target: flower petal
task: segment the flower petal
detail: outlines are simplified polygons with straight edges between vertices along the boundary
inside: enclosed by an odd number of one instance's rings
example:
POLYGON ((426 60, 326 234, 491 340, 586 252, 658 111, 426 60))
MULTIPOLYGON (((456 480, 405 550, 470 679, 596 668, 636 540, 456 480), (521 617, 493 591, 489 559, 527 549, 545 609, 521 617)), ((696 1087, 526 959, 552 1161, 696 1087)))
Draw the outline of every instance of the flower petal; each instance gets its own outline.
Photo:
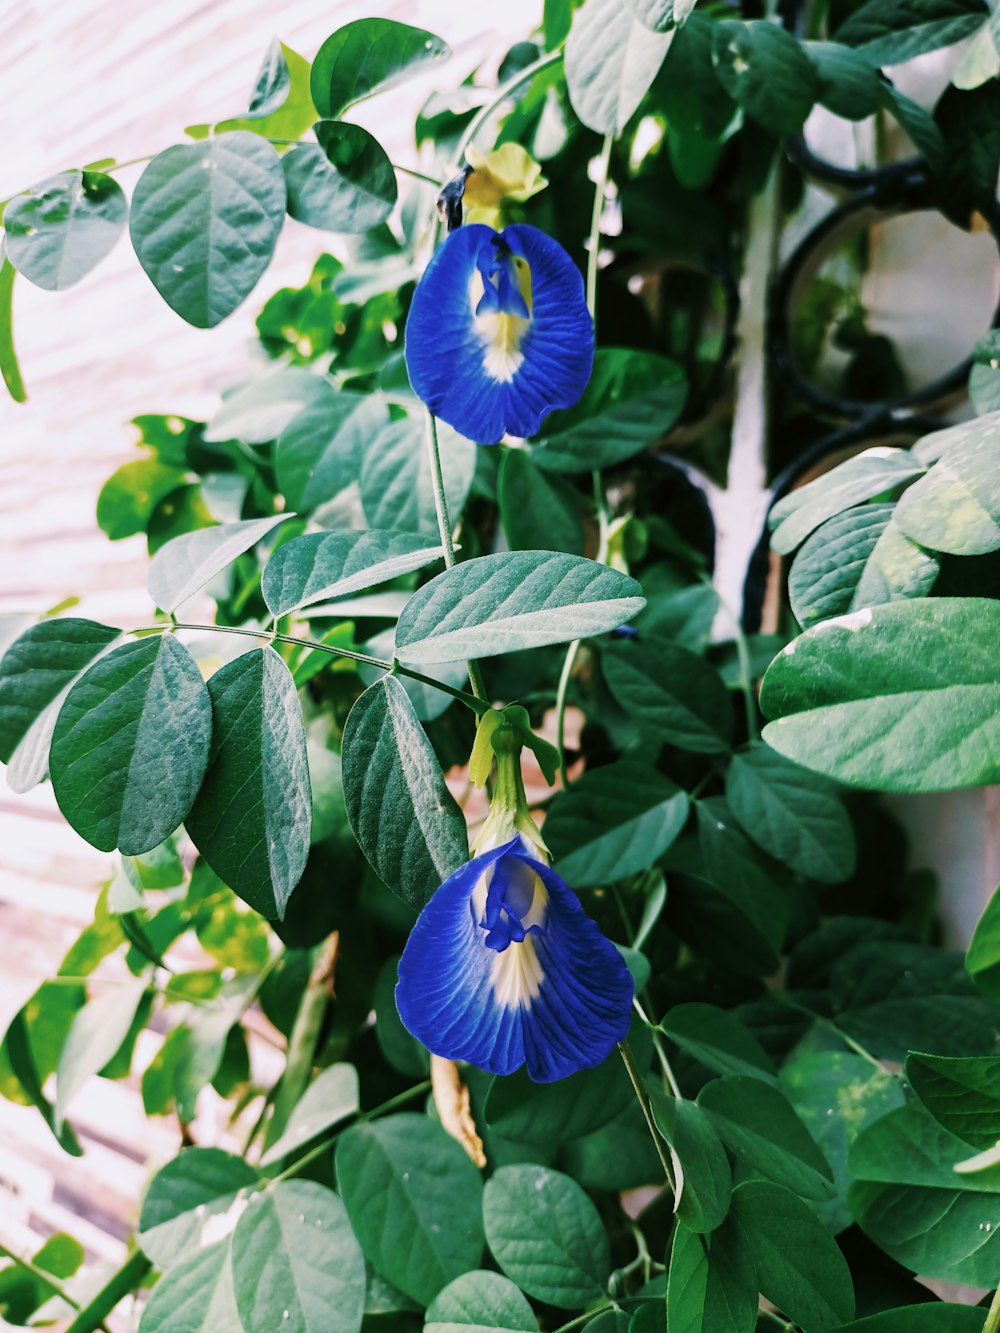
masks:
POLYGON ((602 1062, 629 1030, 633 982, 621 955, 583 910, 575 894, 555 872, 529 855, 518 838, 471 860, 444 883, 422 911, 401 958, 395 999, 404 1025, 435 1054, 466 1061, 495 1074, 510 1074, 526 1062, 531 1079, 546 1083, 602 1062), (504 857, 522 862, 540 877, 548 896, 544 927, 499 950, 488 947, 472 896, 488 868, 504 857))
POLYGON ((634 990, 633 980, 621 955, 584 910, 577 896, 551 868, 525 857, 539 875, 549 895, 545 936, 537 942, 538 960, 544 979, 530 1007, 522 1011, 522 1037, 529 1076, 536 1082, 549 1082, 601 1063, 628 1033, 634 990))
POLYGON ((521 224, 508 227, 498 238, 531 268, 531 320, 498 329, 499 344, 493 347, 486 324, 477 320, 472 298, 478 258, 483 247, 498 241, 497 234, 482 224, 469 224, 453 231, 433 256, 416 290, 405 328, 405 358, 412 387, 433 413, 467 437, 482 443, 497 443, 505 433, 523 437, 535 434, 548 411, 572 406, 579 400, 589 379, 593 361, 594 335, 580 272, 562 246, 536 228, 521 224))
POLYGON ((475 857, 446 880, 423 909, 411 933, 400 961, 395 1000, 404 1026, 434 1053, 455 1060, 464 1060, 492 1073, 509 1074, 521 1066, 525 1059, 518 1009, 498 1006, 491 976, 497 953, 485 945, 485 933, 475 920, 471 903, 473 892, 485 871, 511 849, 513 842, 475 857))

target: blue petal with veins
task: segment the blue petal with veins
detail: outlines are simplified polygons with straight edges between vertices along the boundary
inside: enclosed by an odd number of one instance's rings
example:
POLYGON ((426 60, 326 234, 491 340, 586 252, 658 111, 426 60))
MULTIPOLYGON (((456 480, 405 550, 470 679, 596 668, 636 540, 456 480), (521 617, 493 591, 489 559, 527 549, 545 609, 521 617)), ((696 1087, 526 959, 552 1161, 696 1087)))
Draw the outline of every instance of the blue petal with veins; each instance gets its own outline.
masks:
POLYGON ((517 223, 498 233, 483 224, 470 224, 452 231, 430 262, 416 290, 406 324, 405 355, 411 386, 432 412, 468 438, 484 444, 498 443, 505 435, 526 437, 537 433, 546 414, 578 403, 590 378, 594 348, 593 323, 586 304, 582 275, 559 243, 534 227, 517 223))

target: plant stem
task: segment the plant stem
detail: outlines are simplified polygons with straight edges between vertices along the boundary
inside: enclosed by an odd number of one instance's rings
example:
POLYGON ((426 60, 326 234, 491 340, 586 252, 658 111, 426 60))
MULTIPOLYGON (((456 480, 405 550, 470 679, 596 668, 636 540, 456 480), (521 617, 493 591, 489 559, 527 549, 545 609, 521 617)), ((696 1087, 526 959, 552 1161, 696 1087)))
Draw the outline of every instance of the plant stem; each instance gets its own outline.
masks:
MULTIPOLYGON (((426 434, 428 458, 431 473, 435 507, 441 543, 446 566, 449 570, 456 565, 456 557, 448 510, 447 500, 442 469, 436 418, 428 408, 426 414, 426 434)), ((483 702, 487 700, 486 690, 478 664, 470 659, 467 666, 472 692, 476 699, 483 702)))
POLYGON ((439 191, 442 187, 442 182, 437 179, 418 170, 396 163, 392 163, 393 168, 396 172, 404 174, 434 187, 439 191))
POLYGON ((880 1073, 885 1074, 889 1073, 879 1059, 842 1029, 832 1020, 823 1015, 796 1001, 786 994, 779 996, 780 1002, 808 1016, 814 1021, 826 1027, 831 1031, 851 1050, 874 1066, 880 1073))
POLYGON ((339 945, 339 932, 333 932, 321 945, 300 1003, 289 1039, 286 1063, 274 1101, 273 1112, 264 1137, 265 1150, 277 1141, 286 1128, 290 1115, 308 1085, 318 1046, 324 1020, 333 992, 334 972, 339 945))
POLYGON ((126 632, 134 634, 141 632, 183 630, 229 634, 281 642, 346 658, 384 671, 390 674, 404 676, 444 692, 461 701, 478 713, 483 713, 483 698, 472 695, 403 665, 397 661, 390 662, 348 649, 299 637, 274 633, 269 630, 211 624, 175 622, 168 624, 136 627, 126 632))
MULTIPOLYGON (((586 280, 586 299, 589 312, 596 329, 596 304, 600 223, 607 186, 613 138, 611 134, 604 136, 592 208, 586 280)), ((581 642, 575 639, 568 645, 558 684, 555 701, 556 717, 556 745, 560 755, 560 769, 563 788, 568 785, 563 747, 565 712, 569 684, 581 642)), ((599 527, 599 544, 597 559, 601 564, 606 560, 608 529, 606 503, 599 471, 594 471, 592 477, 595 505, 599 527)))
POLYGON ((682 1094, 663 1046, 657 1026, 651 1021, 637 997, 633 1001, 633 1006, 642 1021, 650 1032, 665 1081, 674 1097, 680 1099, 682 1094))
POLYGON ((1000 1333, 1000 1286, 994 1294, 983 1328, 982 1333, 1000 1333))
POLYGON ((21 1256, 0 1243, 0 1255, 5 1255, 18 1267, 22 1269, 33 1277, 47 1289, 76 1311, 81 1308, 79 1302, 70 1295, 55 1277, 41 1268, 30 1259, 21 1256))
POLYGON ((618 1309, 617 1303, 611 1302, 589 1310, 556 1329, 553 1333, 568 1333, 600 1315, 605 1312, 618 1309))
POLYGON ((667 1147, 655 1124, 649 1099, 634 1061, 627 1040, 617 1045, 634 1090, 662 1166, 667 1183, 676 1198, 677 1188, 672 1165, 667 1147))
POLYGON ((151 1268, 151 1263, 141 1251, 135 1250, 88 1304, 82 1308, 65 1330, 65 1333, 95 1333, 103 1324, 104 1320, 124 1297, 137 1288, 151 1268))

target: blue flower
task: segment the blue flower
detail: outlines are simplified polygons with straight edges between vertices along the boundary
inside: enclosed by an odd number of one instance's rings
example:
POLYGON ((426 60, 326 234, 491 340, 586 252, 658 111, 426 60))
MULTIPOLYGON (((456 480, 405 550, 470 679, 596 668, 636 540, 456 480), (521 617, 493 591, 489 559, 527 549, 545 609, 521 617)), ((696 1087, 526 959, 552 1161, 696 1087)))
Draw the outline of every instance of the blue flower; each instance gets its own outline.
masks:
POLYGON ((633 994, 633 980, 620 954, 584 912, 574 892, 548 866, 534 857, 520 834, 503 845, 476 856, 447 879, 423 909, 400 959, 396 1001, 404 1026, 435 1054, 470 1063, 495 1074, 508 1075, 526 1063, 529 1076, 537 1082, 551 1082, 602 1062, 628 1032, 633 994))
POLYGON ((499 233, 484 225, 471 223, 453 230, 432 258, 416 290, 406 324, 405 355, 411 386, 432 412, 468 438, 484 444, 498 443, 505 434, 522 437, 536 434, 546 413, 577 404, 590 378, 594 347, 593 323, 586 304, 581 273, 561 246, 538 229, 527 225, 511 225, 499 233))

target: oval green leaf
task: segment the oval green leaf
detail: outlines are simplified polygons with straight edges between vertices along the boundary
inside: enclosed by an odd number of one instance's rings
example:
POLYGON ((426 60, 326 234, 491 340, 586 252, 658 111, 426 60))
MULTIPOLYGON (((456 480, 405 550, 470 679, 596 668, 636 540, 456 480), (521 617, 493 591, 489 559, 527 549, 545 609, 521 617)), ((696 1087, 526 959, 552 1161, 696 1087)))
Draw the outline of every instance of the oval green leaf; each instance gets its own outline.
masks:
POLYGON ((776 1087, 757 1078, 733 1075, 713 1080, 704 1086, 697 1100, 698 1106, 708 1113, 720 1137, 741 1164, 806 1198, 826 1200, 833 1194, 831 1171, 819 1148, 784 1096, 776 1087))
POLYGON ((622 879, 652 865, 678 836, 687 819, 689 803, 687 794, 654 768, 628 759, 585 773, 563 793, 557 796, 546 818, 545 837, 559 873, 576 888, 589 887, 622 879))
POLYGON ((138 1228, 138 1240, 143 1251, 160 1269, 168 1269, 202 1249, 207 1227, 218 1236, 220 1223, 214 1219, 229 1213, 239 1198, 260 1183, 260 1175, 242 1159, 215 1148, 186 1148, 154 1176, 143 1201, 138 1228))
POLYGON ((656 443, 677 421, 686 401, 687 385, 680 367, 675 362, 651 353, 619 348, 601 348, 596 351, 591 378, 580 402, 573 408, 548 415, 543 436, 533 445, 531 459, 539 467, 549 472, 574 473, 595 470, 615 465, 656 443))
POLYGON ((337 117, 350 105, 396 85, 417 71, 422 64, 447 58, 452 54, 446 43, 430 32, 388 19, 372 17, 353 21, 336 30, 321 46, 312 64, 311 91, 315 106, 323 117, 337 117))
POLYGON ((170 1270, 158 1281, 143 1312, 140 1325, 141 1333, 219 1333, 223 1329, 239 1327, 239 1317, 236 1305, 231 1264, 231 1244, 228 1237, 206 1248, 196 1250, 170 1270))
POLYGON ((800 131, 819 93, 818 72, 794 36, 783 28, 765 19, 746 22, 724 21, 717 25, 714 38, 713 59, 717 75, 724 90, 763 128, 778 136, 794 135, 800 131))
POLYGON ((172 612, 239 556, 253 546, 277 525, 294 515, 289 512, 279 515, 224 524, 193 531, 172 539, 159 549, 153 559, 147 577, 147 589, 155 604, 164 612, 172 612))
POLYGON ((644 604, 640 585, 628 576, 584 558, 556 553, 533 551, 492 554, 464 562, 430 581, 411 598, 399 619, 396 632, 397 654, 409 663, 438 662, 488 656, 598 635, 618 627, 637 613, 644 604))
POLYGON ((276 111, 288 97, 291 87, 291 75, 280 40, 275 36, 269 45, 257 74, 245 116, 246 119, 261 119, 276 111))
POLYGON ((483 1249, 482 1190, 481 1176, 461 1146, 431 1119, 415 1114, 401 1114, 353 1127, 341 1136, 336 1153, 336 1175, 353 1227, 367 1258, 394 1286, 423 1305, 429 1304, 447 1284, 479 1265, 483 1249))
POLYGON ((359 532, 314 533, 293 539, 278 549, 267 564, 262 581, 262 591, 269 609, 278 616, 325 598, 342 596, 377 585, 425 566, 441 558, 440 546, 428 546, 424 539, 412 533, 368 530, 359 532))
MULTIPOLYGON (((365 451, 360 474, 361 500, 366 519, 372 527, 430 534, 437 533, 434 483, 429 464, 423 424, 418 418, 409 417, 386 426, 372 441, 365 451)), ((453 522, 460 516, 471 485, 476 465, 476 446, 439 422, 440 452, 448 510, 453 522)))
POLYGON ((199 328, 214 327, 234 311, 251 292, 270 261, 285 216, 286 191, 280 159, 271 144, 248 132, 238 131, 191 144, 172 146, 151 161, 137 184, 132 203, 130 234, 139 261, 164 300, 187 322, 199 328))
POLYGON ((732 1187, 732 1173, 723 1144, 706 1111, 695 1103, 666 1095, 658 1089, 650 1088, 651 1104, 656 1125, 681 1167, 678 1177, 682 1189, 674 1207, 678 1217, 688 1230, 701 1234, 713 1231, 723 1223, 729 1210, 732 1187))
POLYGON ((790 1190, 766 1181, 749 1181, 737 1187, 733 1195, 733 1210, 744 1230, 756 1263, 760 1291, 794 1322, 817 1333, 823 1333, 853 1316, 855 1303, 851 1273, 841 1251, 813 1210, 790 1190))
POLYGON ((214 730, 211 763, 185 826, 208 865, 245 901, 269 919, 283 919, 287 901, 302 875, 309 853, 312 804, 304 726, 296 689, 288 668, 271 646, 245 653, 216 672, 209 682, 214 730))
POLYGON ((123 984, 110 987, 81 1008, 75 1018, 64 1043, 57 1068, 54 1124, 56 1135, 60 1133, 72 1101, 90 1077, 99 1073, 116 1054, 126 1039, 148 986, 148 977, 130 978, 123 984))
POLYGON ((745 751, 734 755, 726 775, 725 794, 729 807, 745 833, 765 852, 807 877, 828 883, 838 883, 852 875, 857 855, 852 822, 834 786, 828 780, 786 759, 767 745, 753 744, 745 751))
POLYGON ((290 505, 298 511, 310 512, 333 498, 358 480, 365 449, 389 421, 388 411, 383 403, 372 397, 347 391, 334 392, 327 387, 319 399, 294 415, 280 432, 275 453, 275 463, 278 485, 290 505))
POLYGON ((73 684, 94 660, 104 654, 120 636, 120 631, 91 620, 71 618, 44 620, 19 636, 0 657, 0 761, 8 765, 7 784, 16 792, 25 792, 42 780, 47 772, 51 739, 60 707, 73 684))
POLYGON ((652 31, 637 20, 624 0, 587 0, 574 16, 565 52, 565 71, 570 102, 580 121, 590 129, 602 134, 617 134, 622 131, 638 107, 657 74, 669 47, 672 34, 652 31))
POLYGON ((676 1329, 681 1333, 753 1333, 757 1326, 758 1292, 754 1258, 745 1234, 735 1218, 729 1217, 722 1226, 709 1235, 696 1234, 682 1223, 677 1226, 670 1255, 667 1289, 667 1312, 671 1333, 676 1329))
POLYGON ((56 721, 50 755, 50 772, 57 803, 71 825, 92 845, 105 852, 116 848, 128 855, 139 855, 162 843, 187 817, 207 768, 213 714, 207 688, 192 655, 173 635, 164 634, 124 643, 93 664, 70 689, 56 721))
POLYGON ((1000 672, 994 647, 1000 635, 1000 605, 995 600, 968 597, 920 599, 861 610, 819 625, 788 645, 767 670, 760 697, 764 715, 775 719, 764 730, 764 740, 785 756, 848 784, 901 792, 925 792, 1000 782, 1000 672))
POLYGON ((588 1306, 604 1292, 610 1269, 609 1241, 595 1205, 578 1185, 567 1176, 541 1166, 526 1164, 500 1167, 487 1183, 482 1207, 488 1244, 501 1269, 528 1295, 561 1308, 574 1309, 588 1306))
POLYGON ((385 222, 396 204, 397 188, 395 172, 387 155, 374 136, 360 126, 336 120, 320 120, 314 128, 319 144, 294 144, 281 160, 287 191, 288 215, 306 225, 323 230, 346 233, 364 232, 385 222))
POLYGON ((3 224, 6 231, 6 251, 11 264, 28 280, 47 290, 64 290, 82 279, 111 251, 125 227, 129 209, 122 188, 110 177, 99 172, 72 170, 53 176, 11 200, 4 211, 3 224))
POLYGON ((658 732, 669 742, 698 753, 720 753, 728 750, 732 727, 732 705, 729 693, 715 670, 700 657, 670 640, 658 635, 646 635, 637 639, 606 644, 602 651, 602 670, 609 689, 618 701, 637 722, 658 732))
POLYGON ((253 1195, 239 1219, 232 1240, 232 1268, 241 1327, 247 1333, 359 1333, 364 1312, 365 1268, 363 1256, 341 1200, 333 1191, 313 1181, 291 1180, 274 1183, 264 1192, 253 1195))
POLYGON ((895 519, 903 533, 913 541, 937 551, 964 556, 987 554, 1000 548, 1000 467, 996 461, 1000 444, 1000 413, 993 413, 942 454, 927 473, 905 492, 897 504, 895 519))
POLYGON ((463 1274, 438 1293, 425 1314, 424 1333, 537 1333, 538 1322, 530 1305, 519 1289, 508 1279, 495 1272, 479 1270, 463 1274))
POLYGON ((417 909, 422 906, 445 878, 469 859, 465 819, 448 790, 436 756, 399 681, 387 675, 362 693, 348 716, 343 739, 343 771, 344 791, 350 822, 362 851, 389 889, 417 909))

